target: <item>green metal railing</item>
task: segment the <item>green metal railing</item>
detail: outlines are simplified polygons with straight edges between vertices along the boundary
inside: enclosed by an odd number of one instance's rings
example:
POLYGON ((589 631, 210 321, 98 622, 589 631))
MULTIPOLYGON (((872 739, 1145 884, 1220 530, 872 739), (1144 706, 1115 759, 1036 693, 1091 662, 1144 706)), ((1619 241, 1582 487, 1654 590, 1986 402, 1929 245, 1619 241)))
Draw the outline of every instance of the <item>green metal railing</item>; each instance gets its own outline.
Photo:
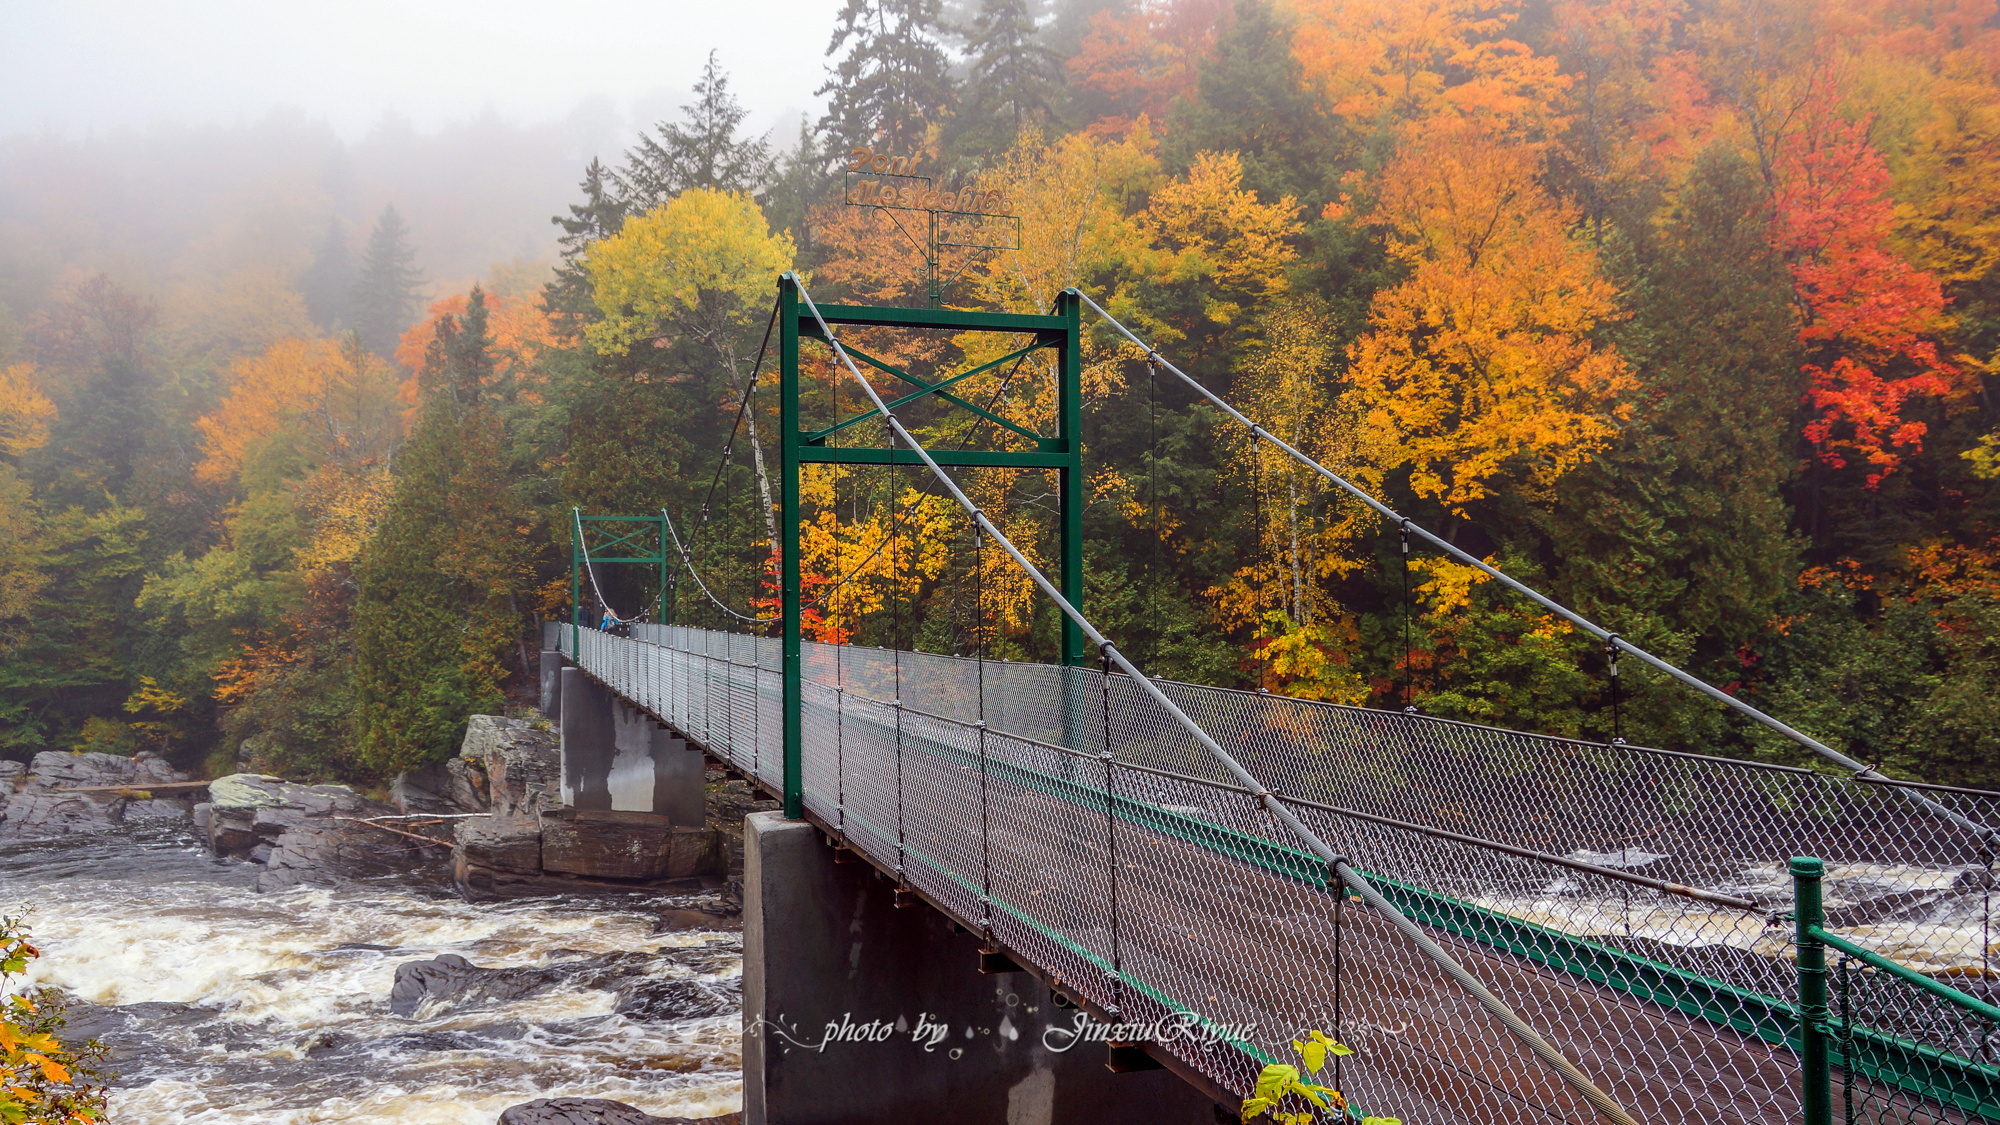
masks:
POLYGON ((2000 1121, 2000 1007, 1917 971, 1826 929, 1822 890, 1825 866, 1819 858, 1797 857, 1789 862, 1795 888, 1801 1076, 1805 1125, 1900 1125, 1904 1123, 2000 1121))

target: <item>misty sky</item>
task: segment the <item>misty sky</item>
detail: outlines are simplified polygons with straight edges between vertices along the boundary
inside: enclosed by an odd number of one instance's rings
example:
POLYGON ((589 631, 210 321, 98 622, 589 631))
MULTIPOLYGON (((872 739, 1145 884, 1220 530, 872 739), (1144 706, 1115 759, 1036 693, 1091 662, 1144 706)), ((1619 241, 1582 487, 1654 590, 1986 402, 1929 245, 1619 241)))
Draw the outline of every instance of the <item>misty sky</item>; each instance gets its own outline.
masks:
POLYGON ((646 123, 675 113, 713 46, 756 130, 779 126, 773 140, 789 142, 799 111, 819 112, 813 92, 825 79, 825 49, 842 0, 668 0, 654 3, 582 0, 0 0, 0 134, 54 130, 67 135, 157 123, 226 124, 259 117, 275 108, 300 109, 353 140, 387 115, 400 115, 422 131, 494 109, 509 119, 534 121, 608 112, 646 123))

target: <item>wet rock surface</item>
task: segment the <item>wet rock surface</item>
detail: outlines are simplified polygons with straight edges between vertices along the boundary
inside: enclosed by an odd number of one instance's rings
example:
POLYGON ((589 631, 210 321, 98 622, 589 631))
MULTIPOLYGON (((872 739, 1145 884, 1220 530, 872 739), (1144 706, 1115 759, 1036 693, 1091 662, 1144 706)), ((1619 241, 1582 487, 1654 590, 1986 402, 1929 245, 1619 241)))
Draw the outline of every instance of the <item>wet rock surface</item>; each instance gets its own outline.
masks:
POLYGON ((327 885, 341 880, 428 872, 441 881, 448 844, 426 844, 388 833, 370 825, 341 820, 307 820, 284 830, 261 861, 266 869, 258 876, 257 889, 271 891, 298 885, 327 885))
POLYGON ((561 987, 615 993, 614 1012, 627 1018, 650 1023, 669 1023, 725 1014, 740 1008, 740 981, 711 979, 741 958, 740 940, 726 938, 707 945, 657 953, 613 952, 525 967, 481 967, 454 953, 397 966, 389 1000, 390 1011, 399 1016, 430 1019, 532 998, 561 987))
POLYGON ((31 837, 106 830, 128 822, 167 821, 189 818, 192 802, 185 796, 151 794, 147 787, 190 780, 148 751, 131 757, 111 754, 44 751, 25 767, 19 762, 0 762, 0 837, 31 837), (77 789, 97 790, 90 792, 65 792, 77 789))
POLYGON ((186 825, 149 822, 104 832, 14 841, 0 848, 0 884, 38 905, 36 933, 52 983, 68 998, 69 1037, 102 1039, 112 1051, 114 1119, 125 1125, 162 1125, 197 1120, 226 1125, 302 1125, 307 1122, 494 1122, 507 1108, 564 1094, 614 1100, 662 1118, 705 1117, 733 1108, 739 1062, 735 1008, 741 944, 733 933, 661 925, 666 916, 717 908, 714 894, 557 895, 487 908, 407 877, 349 881, 323 890, 262 896, 253 888, 265 868, 206 856, 186 825), (450 955, 475 968, 501 968, 413 1016, 395 1015, 389 995, 397 968, 450 955), (500 984, 531 995, 509 1002, 500 984))
POLYGON ((454 859, 456 878, 462 883, 469 882, 475 869, 492 874, 529 876, 541 873, 541 825, 535 817, 522 815, 495 815, 483 818, 469 818, 458 821, 454 829, 455 848, 454 859))
POLYGON ((303 785, 264 775, 234 774, 210 782, 210 800, 195 808, 194 821, 216 856, 245 860, 265 866, 257 878, 258 890, 273 891, 300 885, 331 885, 346 880, 418 871, 441 864, 446 854, 444 844, 428 844, 399 833, 430 826, 391 821, 384 827, 366 819, 397 816, 395 807, 368 799, 343 785, 303 785))
POLYGON ((540 1099, 510 1108, 500 1115, 498 1125, 739 1125, 742 1115, 733 1114, 722 1117, 698 1119, 655 1116, 623 1103, 605 1099, 564 1097, 540 1099))
POLYGON ((565 974, 559 967, 529 968, 482 968, 455 954, 446 954, 430 960, 398 966, 390 995, 390 1010, 401 1017, 435 1013, 447 1007, 453 1009, 518 1000, 543 992, 563 981, 565 974))

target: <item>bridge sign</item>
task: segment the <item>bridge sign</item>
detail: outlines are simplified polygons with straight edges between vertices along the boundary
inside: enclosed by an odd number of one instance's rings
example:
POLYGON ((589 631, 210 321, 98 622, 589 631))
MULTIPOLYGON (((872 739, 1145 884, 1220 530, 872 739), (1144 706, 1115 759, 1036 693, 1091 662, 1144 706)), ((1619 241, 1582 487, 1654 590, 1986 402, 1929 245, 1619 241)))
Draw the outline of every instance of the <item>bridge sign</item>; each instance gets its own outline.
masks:
POLYGON ((1001 191, 973 186, 940 189, 932 177, 915 173, 918 159, 857 147, 851 150, 845 172, 844 202, 849 206, 874 208, 883 213, 925 258, 927 306, 941 308, 945 289, 988 251, 1019 249, 1020 219, 1005 209, 1010 205, 1001 191), (943 251, 953 248, 970 249, 964 264, 948 278, 939 278, 943 251), (912 232, 911 226, 921 227, 922 237, 912 232))

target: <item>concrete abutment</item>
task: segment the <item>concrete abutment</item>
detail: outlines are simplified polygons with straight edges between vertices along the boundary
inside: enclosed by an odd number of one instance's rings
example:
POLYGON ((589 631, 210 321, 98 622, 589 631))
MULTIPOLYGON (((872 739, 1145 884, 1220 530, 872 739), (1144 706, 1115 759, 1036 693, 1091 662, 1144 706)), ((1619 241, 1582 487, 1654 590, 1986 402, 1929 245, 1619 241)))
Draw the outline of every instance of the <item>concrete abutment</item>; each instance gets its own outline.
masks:
POLYGON ((1026 972, 980 974, 980 943, 932 908, 896 909, 891 885, 866 863, 839 863, 814 826, 767 811, 745 819, 744 928, 744 1120, 747 1125, 848 1125, 861 1122, 945 1121, 1015 1125, 1209 1125, 1218 1120, 1215 1104, 1166 1070, 1112 1073, 1103 1043, 1076 1042, 1065 1051, 1050 1027, 1073 1028, 1078 1010, 1057 1007, 1049 989, 1026 972))

